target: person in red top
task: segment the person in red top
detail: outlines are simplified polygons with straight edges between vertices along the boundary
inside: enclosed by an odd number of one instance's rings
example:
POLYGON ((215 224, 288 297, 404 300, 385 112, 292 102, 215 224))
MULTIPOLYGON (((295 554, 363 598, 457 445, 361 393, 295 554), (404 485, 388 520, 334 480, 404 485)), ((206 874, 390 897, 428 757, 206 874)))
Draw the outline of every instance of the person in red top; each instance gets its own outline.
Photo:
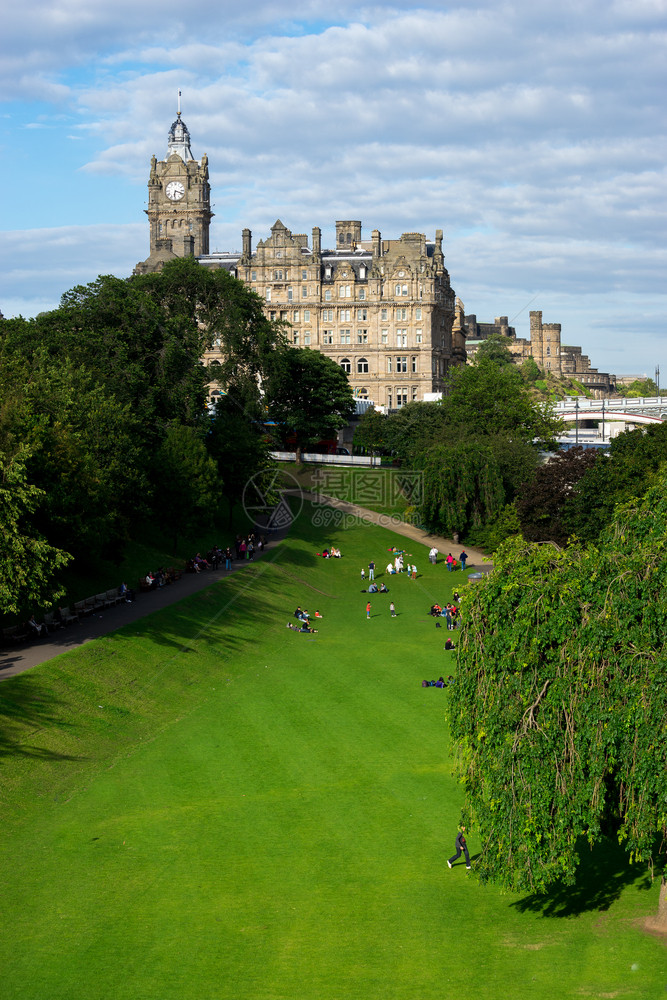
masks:
POLYGON ((462 853, 464 853, 466 862, 466 869, 470 870, 471 867, 469 854, 466 843, 465 834, 466 829, 465 826, 461 826, 457 834, 455 841, 455 846, 456 852, 452 857, 447 860, 447 864, 450 869, 452 868, 452 863, 458 859, 462 853))
POLYGON ((370 619, 371 615, 371 605, 370 600, 367 604, 366 609, 366 613, 367 619, 370 619))

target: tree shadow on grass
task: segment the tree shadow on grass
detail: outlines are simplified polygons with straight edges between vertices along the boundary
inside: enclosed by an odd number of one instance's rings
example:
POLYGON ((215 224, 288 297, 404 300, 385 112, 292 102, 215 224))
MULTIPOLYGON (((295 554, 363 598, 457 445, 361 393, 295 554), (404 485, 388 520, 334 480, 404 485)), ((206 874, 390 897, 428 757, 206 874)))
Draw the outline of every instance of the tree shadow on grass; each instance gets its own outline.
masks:
POLYGON ((590 850, 585 841, 579 845, 580 859, 575 884, 569 885, 559 882, 543 894, 533 893, 510 905, 521 911, 538 913, 546 917, 572 917, 591 911, 606 911, 618 900, 626 888, 632 885, 639 890, 649 891, 652 884, 647 870, 630 864, 628 852, 609 839, 590 850))
POLYGON ((18 756, 63 761, 84 760, 83 756, 66 754, 33 745, 27 741, 31 735, 40 730, 55 725, 62 729, 66 724, 66 703, 59 699, 33 674, 23 674, 6 680, 0 688, 0 757, 18 756))

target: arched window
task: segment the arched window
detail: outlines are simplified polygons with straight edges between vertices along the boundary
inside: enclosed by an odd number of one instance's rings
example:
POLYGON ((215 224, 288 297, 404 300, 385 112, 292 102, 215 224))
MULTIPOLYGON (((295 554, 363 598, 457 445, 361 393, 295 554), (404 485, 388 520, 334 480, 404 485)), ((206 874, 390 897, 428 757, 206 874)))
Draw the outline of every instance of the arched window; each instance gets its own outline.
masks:
POLYGON ((357 373, 368 373, 369 369, 368 360, 365 358, 360 358, 357 362, 357 373))
POLYGON ((345 358, 340 361, 340 366, 346 374, 351 374, 351 363, 349 359, 345 358))

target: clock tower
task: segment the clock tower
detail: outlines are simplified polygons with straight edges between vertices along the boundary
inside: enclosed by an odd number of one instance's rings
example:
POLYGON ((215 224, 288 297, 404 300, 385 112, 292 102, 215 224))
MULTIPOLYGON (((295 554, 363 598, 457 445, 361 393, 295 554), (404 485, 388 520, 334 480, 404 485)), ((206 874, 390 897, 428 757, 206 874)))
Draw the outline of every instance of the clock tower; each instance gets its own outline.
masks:
POLYGON ((210 207, 210 190, 207 155, 203 156, 200 163, 193 158, 190 147, 190 134, 181 116, 179 91, 179 110, 168 134, 168 148, 166 158, 159 161, 153 155, 148 183, 148 207, 146 211, 150 225, 150 257, 135 268, 135 273, 145 273, 159 269, 166 260, 173 257, 196 256, 209 254, 209 227, 212 214, 210 207))

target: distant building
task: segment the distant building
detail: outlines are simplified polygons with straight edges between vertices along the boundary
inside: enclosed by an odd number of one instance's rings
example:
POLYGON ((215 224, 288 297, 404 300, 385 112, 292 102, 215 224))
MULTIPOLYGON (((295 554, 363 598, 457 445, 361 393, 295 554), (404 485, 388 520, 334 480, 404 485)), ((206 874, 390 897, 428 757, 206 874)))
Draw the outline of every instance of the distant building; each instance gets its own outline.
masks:
MULTIPOLYGON (((166 160, 151 159, 149 187, 150 256, 135 267, 135 274, 159 270, 168 259, 193 255, 203 267, 222 268, 243 281, 262 298, 267 316, 290 323, 290 341, 294 346, 314 348, 331 358, 345 370, 357 398, 370 399, 390 411, 434 392, 441 392, 450 366, 466 363, 465 324, 455 321, 455 297, 444 261, 442 230, 436 230, 433 241, 420 232, 405 233, 398 239, 385 239, 374 229, 369 240, 362 239, 362 223, 357 220, 337 221, 335 248, 323 249, 320 228, 313 227, 310 242, 306 234, 294 234, 278 219, 271 228, 270 235, 252 247, 252 233, 243 229, 241 252, 209 253, 210 191, 206 156, 198 164, 190 150, 190 135, 179 113, 169 132, 166 160)), ((205 364, 214 364, 220 353, 214 346, 204 357, 205 364)))
MULTIPOLYGON (((616 391, 616 377, 591 367, 590 359, 582 353, 582 347, 562 345, 561 340, 561 323, 543 323, 541 311, 530 311, 530 339, 517 338, 515 328, 509 325, 507 316, 496 318, 493 323, 479 323, 474 314, 464 316, 466 331, 466 349, 468 360, 472 360, 483 341, 496 334, 509 338, 508 346, 518 362, 531 357, 542 370, 561 376, 573 378, 580 382, 597 397, 606 396, 616 391)), ((457 308, 463 308, 457 298, 457 308)))

